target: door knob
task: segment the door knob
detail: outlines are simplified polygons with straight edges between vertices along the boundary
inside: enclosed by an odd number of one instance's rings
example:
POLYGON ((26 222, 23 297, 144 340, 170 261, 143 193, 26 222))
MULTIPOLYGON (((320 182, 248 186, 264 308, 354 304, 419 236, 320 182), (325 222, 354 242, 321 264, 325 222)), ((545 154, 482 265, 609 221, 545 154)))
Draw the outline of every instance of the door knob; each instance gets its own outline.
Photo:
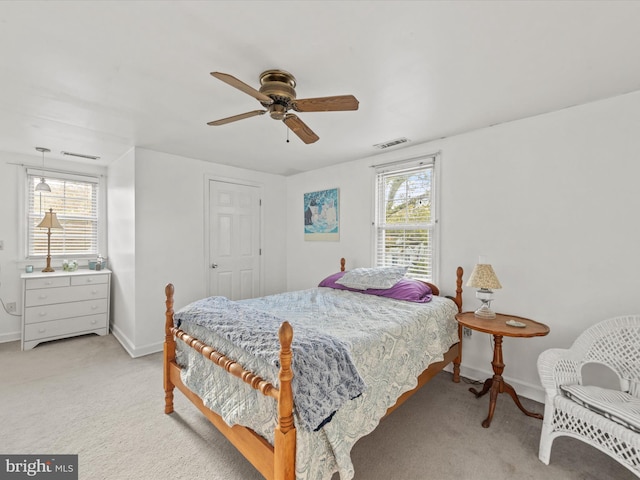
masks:
POLYGON ((211 263, 211 268, 214 269, 218 267, 218 264, 213 263, 212 265, 211 263))

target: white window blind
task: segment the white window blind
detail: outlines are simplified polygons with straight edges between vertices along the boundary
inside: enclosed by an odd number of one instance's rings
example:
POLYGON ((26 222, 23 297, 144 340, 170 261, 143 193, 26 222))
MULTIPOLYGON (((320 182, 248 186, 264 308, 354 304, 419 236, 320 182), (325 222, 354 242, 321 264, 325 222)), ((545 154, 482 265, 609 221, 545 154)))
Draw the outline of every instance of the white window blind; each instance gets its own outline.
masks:
POLYGON ((98 229, 99 221, 98 196, 99 178, 95 177, 42 171, 27 169, 27 258, 46 258, 47 250, 47 229, 37 227, 47 211, 51 208, 56 215, 63 229, 51 229, 51 256, 59 258, 67 257, 74 258, 96 256, 98 252, 98 229), (43 176, 50 187, 52 192, 36 192, 35 188, 43 176))
POLYGON ((387 266, 400 265, 409 267, 407 275, 413 278, 434 282, 435 243, 437 222, 435 217, 434 190, 434 176, 435 156, 430 156, 410 164, 389 166, 383 169, 378 169, 376 177, 376 220, 375 225, 376 237, 375 260, 377 266, 387 266))

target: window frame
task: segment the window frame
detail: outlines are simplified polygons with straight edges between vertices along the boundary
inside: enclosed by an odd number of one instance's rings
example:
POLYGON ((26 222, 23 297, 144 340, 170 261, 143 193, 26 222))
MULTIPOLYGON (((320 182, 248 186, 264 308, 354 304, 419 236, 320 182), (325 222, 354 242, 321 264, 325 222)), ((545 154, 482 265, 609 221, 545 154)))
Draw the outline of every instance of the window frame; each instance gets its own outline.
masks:
MULTIPOLYGON (((44 177, 46 181, 50 179, 95 183, 97 189, 95 203, 96 201, 97 228, 96 239, 96 252, 82 254, 73 252, 59 253, 51 252, 51 258, 56 263, 60 263, 66 258, 75 260, 95 258, 98 254, 107 257, 107 239, 106 196, 104 176, 100 173, 89 173, 24 166, 23 173, 23 182, 24 194, 22 198, 21 213, 21 230, 23 255, 24 261, 42 261, 46 260, 46 254, 30 255, 29 249, 30 233, 29 225, 30 211, 29 213, 31 195, 34 195, 34 203, 36 203, 35 193, 30 184, 30 177, 44 177)), ((52 230, 52 236, 56 231, 52 230)))
MULTIPOLYGON (((423 225, 428 227, 431 231, 430 241, 431 245, 430 257, 431 275, 412 275, 409 271, 407 276, 436 284, 439 280, 440 258, 440 202, 439 189, 441 152, 422 154, 416 157, 394 161, 373 166, 375 171, 373 183, 374 193, 374 214, 372 235, 373 237, 372 264, 376 266, 386 266, 381 262, 382 258, 383 248, 380 244, 381 230, 391 228, 398 229, 398 224, 384 225, 385 199, 381 194, 382 190, 380 184, 383 177, 428 167, 432 169, 430 194, 431 206, 431 222, 423 225)), ((415 225, 407 230, 416 230, 415 225)))

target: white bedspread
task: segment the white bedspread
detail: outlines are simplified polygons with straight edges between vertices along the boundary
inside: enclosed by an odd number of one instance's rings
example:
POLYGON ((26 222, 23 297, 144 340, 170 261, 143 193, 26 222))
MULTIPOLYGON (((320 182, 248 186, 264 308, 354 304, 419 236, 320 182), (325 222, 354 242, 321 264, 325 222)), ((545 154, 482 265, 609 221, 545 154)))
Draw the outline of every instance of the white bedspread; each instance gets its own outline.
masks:
MULTIPOLYGON (((298 480, 329 480, 337 470, 342 480, 353 479, 354 472, 349 453, 357 440, 373 431, 386 411, 402 393, 415 387, 418 375, 431 363, 442 360, 444 353, 458 340, 456 323, 454 318, 457 308, 451 300, 434 296, 430 303, 421 304, 320 287, 243 301, 239 303, 269 312, 290 322, 295 333, 297 325, 314 328, 336 337, 350 346, 352 359, 367 387, 361 396, 344 404, 331 420, 317 432, 297 430, 296 476, 298 480)), ((178 341, 178 363, 183 367, 182 380, 189 388, 200 396, 208 407, 222 416, 229 425, 240 424, 251 428, 272 443, 276 414, 276 402, 256 391, 178 341)), ((222 352, 277 386, 277 369, 272 365, 241 350, 203 327, 183 323, 182 329, 222 352)))
MULTIPOLYGON (((316 326, 310 327, 298 321, 291 348, 293 357, 292 366, 293 376, 292 387, 298 422, 307 430, 317 431, 332 418, 333 414, 347 401, 361 395, 366 386, 351 358, 349 346, 334 336, 326 333, 316 326)), ((215 332, 216 336, 225 339, 250 354, 261 358, 269 364, 280 367, 280 347, 278 331, 285 319, 266 311, 219 296, 214 296, 193 302, 174 314, 174 324, 178 327, 183 323, 195 324, 215 332)))

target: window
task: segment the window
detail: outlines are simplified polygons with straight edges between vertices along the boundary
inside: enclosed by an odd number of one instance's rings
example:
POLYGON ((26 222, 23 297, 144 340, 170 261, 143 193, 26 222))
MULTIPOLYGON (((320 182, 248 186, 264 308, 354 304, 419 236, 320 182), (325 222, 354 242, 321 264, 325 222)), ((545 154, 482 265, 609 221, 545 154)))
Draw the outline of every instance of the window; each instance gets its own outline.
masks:
POLYGON ((413 278, 434 282, 436 271, 436 230, 437 222, 434 189, 436 155, 409 162, 378 167, 376 178, 376 210, 375 233, 376 237, 375 264, 381 266, 405 265, 409 267, 407 275, 413 278))
POLYGON ((98 201, 99 177, 47 172, 27 169, 27 210, 26 253, 27 258, 45 258, 47 253, 47 229, 37 227, 47 211, 53 209, 63 229, 51 231, 51 256, 59 258, 67 257, 78 258, 96 256, 99 252, 99 209, 98 201), (38 192, 34 189, 40 180, 44 174, 47 182, 52 192, 38 192))

